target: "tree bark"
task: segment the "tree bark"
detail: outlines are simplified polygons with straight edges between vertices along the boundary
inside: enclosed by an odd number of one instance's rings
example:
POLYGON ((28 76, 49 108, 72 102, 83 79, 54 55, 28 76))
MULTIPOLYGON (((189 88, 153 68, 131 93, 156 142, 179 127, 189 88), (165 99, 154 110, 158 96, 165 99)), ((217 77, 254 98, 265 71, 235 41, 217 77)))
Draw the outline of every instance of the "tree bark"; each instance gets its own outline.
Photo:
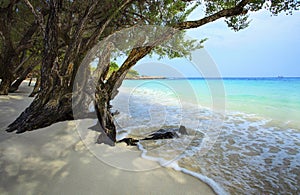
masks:
POLYGON ((234 7, 232 8, 222 10, 216 13, 209 16, 207 16, 199 20, 191 21, 187 21, 179 23, 173 26, 175 28, 179 30, 183 30, 187 29, 196 28, 212 22, 224 17, 229 17, 238 15, 245 14, 249 11, 245 9, 245 6, 251 2, 251 0, 242 0, 241 2, 234 7))
POLYGON ((31 86, 32 81, 33 77, 33 74, 30 78, 30 80, 28 84, 28 86, 31 86))
MULTIPOLYGON (((7 131, 10 132, 16 131, 18 133, 22 133, 26 131, 29 131, 48 126, 56 122, 73 119, 72 102, 73 78, 76 73, 76 68, 74 68, 79 66, 73 62, 80 63, 82 58, 79 53, 69 52, 64 55, 64 59, 67 59, 67 63, 65 60, 61 60, 61 55, 59 52, 59 30, 61 5, 62 1, 58 0, 50 0, 49 5, 50 9, 44 35, 44 46, 43 57, 40 80, 37 81, 35 89, 31 95, 31 96, 35 95, 36 90, 40 88, 39 92, 31 104, 13 123, 8 126, 7 131)), ((78 40, 74 40, 78 45, 73 46, 75 49, 82 42, 78 40)), ((76 39, 81 39, 81 36, 77 36, 76 39)))
POLYGON ((56 122, 73 119, 72 110, 72 98, 71 100, 72 85, 65 85, 65 80, 69 79, 72 72, 70 70, 69 75, 59 76, 58 48, 59 12, 61 8, 61 1, 52 0, 49 2, 50 6, 50 11, 46 27, 44 38, 45 49, 44 50, 41 74, 41 91, 30 105, 13 123, 8 126, 7 130, 8 132, 17 131, 15 132, 20 133, 48 126, 56 122))
POLYGON ((110 63, 110 46, 105 48, 101 57, 101 62, 99 62, 101 68, 98 72, 100 76, 97 82, 95 96, 95 108, 100 127, 99 130, 103 133, 97 138, 97 143, 105 143, 113 146, 116 142, 116 127, 115 127, 113 114, 111 111, 112 106, 110 105, 110 101, 114 99, 114 98, 118 93, 118 89, 121 85, 127 73, 132 66, 136 64, 136 62, 142 58, 150 52, 152 48, 151 46, 141 47, 132 49, 128 57, 122 65, 120 69, 112 74, 109 79, 105 83, 104 81, 108 72, 110 63))
POLYGON ((95 98, 94 105, 100 127, 99 129, 102 133, 98 138, 97 143, 105 143, 113 146, 116 141, 116 129, 113 118, 113 115, 110 110, 111 106, 110 103, 111 99, 111 95, 109 90, 106 87, 105 82, 104 82, 108 73, 110 64, 110 54, 112 47, 113 46, 109 44, 103 49, 101 57, 99 57, 99 61, 98 66, 96 70, 98 77, 96 84, 95 98))
POLYGON ((8 95, 9 89, 12 83, 15 79, 15 75, 13 73, 13 68, 15 68, 11 65, 14 64, 15 60, 15 54, 13 50, 8 48, 5 48, 5 51, 3 52, 5 57, 2 62, 1 60, 0 63, 0 70, 2 73, 2 80, 0 86, 0 95, 8 95))
POLYGON ((17 91, 22 82, 27 78, 25 77, 19 77, 18 79, 14 81, 12 85, 10 86, 8 91, 9 93, 13 93, 17 91))
POLYGON ((45 93, 39 93, 38 95, 28 108, 11 124, 8 127, 7 131, 10 132, 16 131, 17 133, 21 133, 39 128, 45 127, 50 125, 56 122, 67 120, 73 120, 72 112, 72 108, 70 98, 66 97, 62 97, 61 93, 59 91, 55 91, 59 93, 52 93, 52 96, 45 95, 45 93), (50 101, 45 102, 49 97, 50 101))
POLYGON ((18 32, 23 35, 18 43, 14 38, 12 32, 14 28, 14 20, 16 20, 15 15, 15 9, 16 5, 19 1, 15 0, 11 0, 7 7, 0 9, 0 18, 1 34, 3 42, 2 44, 3 50, 3 54, 0 60, 0 70, 2 73, 2 81, 0 87, 0 95, 8 95, 8 92, 17 90, 17 84, 19 84, 19 80, 10 91, 9 89, 12 83, 18 76, 18 70, 20 70, 24 64, 21 59, 21 53, 28 49, 28 48, 32 47, 32 38, 36 31, 37 31, 38 25, 34 22, 27 27, 29 28, 24 28, 24 32, 18 32))
POLYGON ((11 85, 9 89, 9 93, 13 93, 13 92, 17 91, 21 83, 25 80, 27 76, 33 69, 37 64, 36 64, 34 65, 33 65, 29 67, 25 70, 23 72, 17 80, 11 85))
POLYGON ((30 95, 28 96, 30 97, 34 97, 40 90, 41 80, 40 82, 40 77, 38 76, 36 80, 36 82, 34 86, 34 88, 30 95))
POLYGON ((14 79, 9 76, 10 75, 5 74, 7 75, 3 75, 2 80, 0 86, 0 95, 8 95, 9 89, 13 80, 14 79))

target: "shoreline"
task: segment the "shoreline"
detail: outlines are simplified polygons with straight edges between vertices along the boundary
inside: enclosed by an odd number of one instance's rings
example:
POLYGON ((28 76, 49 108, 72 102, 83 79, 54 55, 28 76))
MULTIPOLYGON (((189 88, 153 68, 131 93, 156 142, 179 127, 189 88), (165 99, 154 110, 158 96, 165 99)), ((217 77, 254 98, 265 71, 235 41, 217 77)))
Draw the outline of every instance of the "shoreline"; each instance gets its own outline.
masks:
POLYGON ((31 102, 33 98, 26 97, 32 88, 23 83, 19 91, 11 95, 0 97, 1 118, 0 121, 1 133, 0 144, 1 150, 0 159, 0 167, 2 174, 2 179, 0 183, 0 194, 16 194, 24 192, 31 194, 56 194, 60 193, 67 194, 82 194, 88 192, 94 194, 104 193, 107 194, 135 194, 139 193, 148 194, 181 194, 185 193, 192 194, 215 194, 210 186, 194 177, 172 169, 162 167, 155 162, 147 160, 141 157, 141 151, 119 144, 115 147, 93 144, 92 146, 100 152, 100 157, 93 154, 87 149, 83 140, 92 138, 88 136, 84 138, 78 136, 78 128, 87 129, 93 121, 87 119, 83 121, 82 125, 77 125, 78 121, 68 121, 57 123, 45 128, 17 135, 13 133, 9 133, 5 132, 6 126, 14 120, 31 102), (136 171, 147 167, 155 167, 155 169, 144 171, 136 171), (125 166, 125 170, 121 168, 125 166), (107 158, 105 162, 104 157, 107 158))

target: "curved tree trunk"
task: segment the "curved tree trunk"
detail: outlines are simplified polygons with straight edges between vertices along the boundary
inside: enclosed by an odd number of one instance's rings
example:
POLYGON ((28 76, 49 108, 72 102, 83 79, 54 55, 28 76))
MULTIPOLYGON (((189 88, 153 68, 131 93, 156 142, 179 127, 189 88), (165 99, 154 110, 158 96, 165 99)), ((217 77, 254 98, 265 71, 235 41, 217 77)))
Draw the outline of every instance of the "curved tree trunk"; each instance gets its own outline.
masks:
POLYGON ((40 93, 34 100, 31 104, 13 123, 8 126, 7 131, 10 132, 16 131, 17 133, 21 133, 39 128, 45 127, 50 125, 56 122, 67 120, 73 120, 72 111, 72 104, 70 100, 66 94, 66 90, 62 89, 58 90, 54 90, 51 96, 45 93, 40 93))
MULTIPOLYGON (((73 120, 72 103, 73 78, 77 71, 72 62, 81 62, 81 55, 70 52, 64 56, 65 61, 60 60, 59 45, 59 19, 61 8, 61 1, 51 0, 49 2, 50 9, 44 36, 44 47, 40 81, 37 81, 36 90, 40 87, 40 91, 31 104, 13 123, 8 126, 7 131, 10 132, 17 131, 15 132, 20 133, 48 126, 59 121, 73 120)), ((77 47, 80 43, 80 34, 73 40, 78 44, 71 47, 77 47)))
POLYGON ((33 74, 30 78, 30 80, 28 84, 28 86, 32 86, 31 85, 33 78, 33 74))
MULTIPOLYGON (((39 92, 41 83, 40 78, 39 76, 38 76, 35 83, 33 90, 29 96, 29 97, 33 97, 39 92)), ((30 82, 29 83, 30 85, 30 82)))
POLYGON ((30 105, 13 123, 8 126, 7 131, 10 132, 15 131, 20 133, 51 125, 52 124, 59 121, 73 119, 72 110, 72 103, 71 98, 72 86, 65 84, 72 72, 69 72, 70 75, 61 76, 59 72, 58 55, 59 57, 58 48, 58 33, 59 13, 61 6, 61 1, 50 1, 50 11, 46 27, 44 38, 45 49, 44 50, 41 74, 41 91, 30 105))
POLYGON ((105 143, 113 146, 116 141, 116 127, 115 127, 113 115, 110 110, 111 107, 110 102, 112 99, 111 93, 106 87, 105 81, 108 74, 109 69, 110 65, 110 53, 112 48, 112 44, 108 44, 104 49, 102 52, 102 54, 99 58, 98 66, 96 70, 98 76, 96 84, 95 98, 94 103, 95 110, 97 114, 98 122, 100 128, 98 130, 103 133, 98 137, 97 142, 98 143, 105 143))
POLYGON ((35 21, 27 27, 22 27, 22 31, 18 32, 18 36, 21 35, 20 39, 16 38, 14 33, 12 33, 16 27, 14 22, 17 18, 15 14, 18 13, 17 5, 20 1, 9 1, 7 7, 2 8, 0 12, 0 20, 2 43, 1 42, 3 55, 1 55, 0 64, 0 69, 2 76, 2 81, 0 85, 0 95, 7 95, 11 91, 16 91, 19 81, 9 90, 10 87, 13 82, 19 75, 18 70, 22 69, 22 67, 26 60, 23 59, 26 50, 32 47, 33 40, 32 39, 38 28, 38 26, 35 21))
POLYGON ((8 95, 9 89, 14 79, 12 75, 11 75, 9 71, 5 71, 3 75, 2 80, 0 86, 0 95, 8 95))
POLYGON ((110 49, 108 45, 107 50, 102 53, 104 53, 101 58, 102 62, 98 62, 101 64, 100 77, 97 82, 95 96, 95 108, 99 122, 100 128, 105 134, 102 133, 98 138, 97 143, 105 143, 113 146, 116 141, 116 127, 114 123, 114 118, 111 109, 110 101, 114 99, 114 98, 118 93, 118 89, 121 85, 127 73, 130 69, 133 66, 142 58, 146 55, 151 51, 153 47, 147 46, 149 47, 144 47, 136 48, 132 49, 128 57, 122 65, 120 69, 112 74, 106 82, 104 82, 107 75, 108 70, 110 63, 109 53, 110 49))
MULTIPOLYGON (((17 91, 20 85, 26 78, 28 74, 32 71, 34 67, 38 65, 38 63, 36 63, 28 67, 24 70, 22 72, 17 80, 11 85, 9 89, 9 93, 13 93, 13 92, 17 91)), ((29 85, 30 87, 30 84, 29 85)))
POLYGON ((2 81, 0 85, 0 95, 8 95, 8 93, 10 86, 12 82, 10 80, 3 78, 2 77, 2 81))
POLYGON ((14 82, 13 83, 9 88, 8 92, 11 93, 12 93, 16 92, 19 88, 19 87, 21 84, 26 78, 27 77, 23 78, 25 77, 20 77, 14 82))

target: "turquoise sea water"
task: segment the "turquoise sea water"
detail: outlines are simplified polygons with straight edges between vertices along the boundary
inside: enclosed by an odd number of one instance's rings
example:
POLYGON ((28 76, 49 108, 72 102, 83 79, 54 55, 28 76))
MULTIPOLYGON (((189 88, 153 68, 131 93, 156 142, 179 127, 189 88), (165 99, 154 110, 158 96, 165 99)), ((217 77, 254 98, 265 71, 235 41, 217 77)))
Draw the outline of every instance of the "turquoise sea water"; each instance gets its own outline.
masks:
POLYGON ((144 157, 158 160, 164 166, 180 167, 180 170, 209 178, 213 181, 208 184, 220 186, 214 188, 220 193, 243 194, 299 194, 300 188, 300 78, 237 78, 215 79, 194 79, 137 80, 126 80, 120 89, 121 93, 114 101, 114 108, 120 110, 121 114, 116 119, 118 124, 119 138, 128 134, 142 137, 157 129, 182 125, 188 128, 190 135, 181 137, 175 140, 145 141, 140 144, 144 157))
POLYGON ((300 126, 300 78, 226 78, 221 80, 219 79, 200 79, 192 78, 190 79, 153 80, 126 80, 123 85, 124 88, 130 88, 134 89, 133 94, 140 89, 146 89, 155 91, 158 93, 172 93, 173 96, 181 96, 177 99, 183 103, 185 102, 194 103, 209 108, 213 108, 214 98, 215 98, 211 91, 214 90, 222 90, 223 96, 218 100, 219 104, 225 104, 225 111, 236 111, 259 116, 285 124, 300 126))
POLYGON ((228 79, 224 80, 224 82, 226 93, 227 108, 230 110, 235 110, 245 112, 251 114, 256 114, 271 120, 276 120, 283 123, 283 124, 290 123, 299 127, 300 123, 300 78, 276 78, 270 79, 228 79))

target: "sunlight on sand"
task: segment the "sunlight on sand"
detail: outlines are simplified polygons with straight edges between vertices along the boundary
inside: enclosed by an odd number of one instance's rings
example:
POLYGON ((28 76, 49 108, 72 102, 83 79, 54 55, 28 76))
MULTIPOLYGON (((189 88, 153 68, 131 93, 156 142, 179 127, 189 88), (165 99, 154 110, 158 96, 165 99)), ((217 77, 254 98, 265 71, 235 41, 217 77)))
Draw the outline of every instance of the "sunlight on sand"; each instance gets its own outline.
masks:
POLYGON ((87 193, 92 194, 147 194, 151 193, 156 194, 160 193, 164 194, 168 193, 175 194, 189 193, 194 194, 214 194, 212 190, 206 184, 195 178, 173 170, 159 167, 157 163, 140 158, 141 152, 134 147, 128 147, 123 144, 119 144, 115 147, 111 147, 101 144, 95 144, 95 138, 99 133, 88 129, 89 127, 93 125, 94 121, 89 119, 78 121, 69 121, 57 123, 45 128, 17 135, 13 133, 9 133, 5 132, 5 128, 32 100, 24 94, 23 98, 4 98, 0 99, 0 108, 1 116, 0 125, 1 129, 0 134, 0 170, 1 174, 0 187, 0 194, 83 194, 87 193), (78 130, 85 131, 82 137, 79 136, 78 130), (11 105, 4 109, 6 105, 11 105), (12 112, 7 108, 12 108, 12 112))

